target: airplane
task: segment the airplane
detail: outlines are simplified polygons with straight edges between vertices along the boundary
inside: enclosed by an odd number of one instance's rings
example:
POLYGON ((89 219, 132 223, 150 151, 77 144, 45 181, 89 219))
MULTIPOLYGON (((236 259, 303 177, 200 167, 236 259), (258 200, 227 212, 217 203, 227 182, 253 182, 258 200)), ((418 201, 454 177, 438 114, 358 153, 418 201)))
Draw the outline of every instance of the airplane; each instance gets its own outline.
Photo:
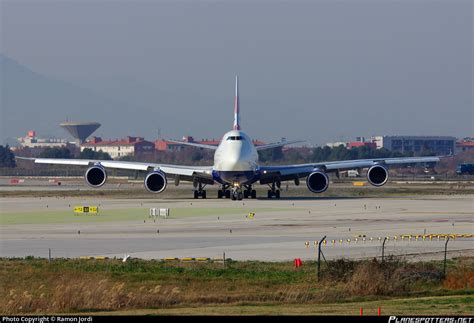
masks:
POLYGON ((257 182, 268 185, 267 197, 279 199, 281 182, 286 181, 294 181, 295 185, 300 185, 300 179, 305 178, 307 187, 312 193, 321 193, 327 190, 329 183, 328 173, 354 169, 368 168, 367 179, 370 184, 377 187, 383 186, 388 180, 389 176, 388 167, 391 165, 438 162, 440 157, 416 157, 382 158, 323 162, 276 166, 259 165, 258 156, 258 151, 292 144, 302 141, 286 141, 256 146, 245 132, 241 130, 240 121, 240 111, 238 85, 238 79, 236 75, 235 86, 234 115, 233 129, 224 135, 218 146, 175 141, 182 144, 207 149, 215 150, 213 166, 189 166, 120 161, 98 160, 35 158, 16 157, 20 159, 34 160, 37 164, 51 164, 83 166, 89 166, 84 175, 85 181, 92 187, 97 188, 103 186, 107 180, 107 169, 122 169, 148 172, 144 179, 144 187, 151 193, 161 193, 167 188, 168 178, 172 177, 176 186, 182 181, 189 181, 193 183, 195 199, 207 197, 205 186, 216 184, 221 185, 217 193, 217 198, 230 198, 234 200, 241 200, 245 198, 256 198, 256 191, 253 187, 257 182))

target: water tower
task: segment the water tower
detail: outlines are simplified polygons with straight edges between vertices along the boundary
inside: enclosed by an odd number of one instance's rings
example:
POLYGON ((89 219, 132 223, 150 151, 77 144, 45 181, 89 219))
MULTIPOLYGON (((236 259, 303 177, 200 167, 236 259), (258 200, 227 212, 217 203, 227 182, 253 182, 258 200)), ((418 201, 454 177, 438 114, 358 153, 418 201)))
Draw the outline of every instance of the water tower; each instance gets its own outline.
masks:
POLYGON ((101 124, 96 122, 64 122, 59 125, 66 130, 73 137, 77 140, 78 144, 82 144, 91 134, 101 126, 101 124))

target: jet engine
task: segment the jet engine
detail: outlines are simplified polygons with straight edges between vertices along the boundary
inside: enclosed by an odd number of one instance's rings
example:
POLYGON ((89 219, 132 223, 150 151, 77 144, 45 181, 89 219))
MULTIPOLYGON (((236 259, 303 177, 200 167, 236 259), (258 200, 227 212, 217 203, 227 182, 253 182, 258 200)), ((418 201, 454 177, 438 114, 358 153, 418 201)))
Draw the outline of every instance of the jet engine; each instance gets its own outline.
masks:
POLYGON ((167 185, 167 180, 165 174, 160 171, 154 171, 147 174, 144 181, 144 185, 147 190, 152 193, 160 193, 164 191, 167 185))
POLYGON ((381 165, 375 165, 371 167, 370 167, 368 171, 367 172, 367 178, 370 184, 371 184, 378 187, 384 185, 387 181, 389 176, 387 168, 381 165))
POLYGON ((310 191, 314 193, 321 193, 327 190, 327 189, 329 185, 329 179, 326 173, 321 171, 314 171, 308 176, 306 180, 307 186, 310 191))
POLYGON ((87 169, 84 176, 87 183, 89 185, 96 188, 100 187, 104 185, 107 179, 107 174, 105 170, 102 166, 98 165, 95 165, 87 169))

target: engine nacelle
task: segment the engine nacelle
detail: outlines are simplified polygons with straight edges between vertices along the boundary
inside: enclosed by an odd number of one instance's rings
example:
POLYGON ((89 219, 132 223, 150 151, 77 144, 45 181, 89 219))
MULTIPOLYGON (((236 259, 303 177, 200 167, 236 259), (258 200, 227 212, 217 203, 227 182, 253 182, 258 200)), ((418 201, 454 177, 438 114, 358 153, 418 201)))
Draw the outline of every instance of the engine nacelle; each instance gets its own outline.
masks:
POLYGON ((307 186, 310 191, 314 193, 321 193, 327 190, 327 189, 329 185, 329 179, 326 173, 321 171, 314 171, 308 176, 306 180, 307 186))
POLYGON ((368 181, 371 185, 379 187, 379 186, 383 186, 388 180, 389 176, 387 168, 381 165, 375 165, 371 167, 370 167, 368 171, 367 172, 367 177, 368 181))
POLYGON ((165 174, 160 171, 155 171, 148 173, 144 181, 144 185, 147 190, 152 193, 160 193, 164 191, 167 185, 167 180, 165 174))
POLYGON ((98 165, 95 165, 87 169, 84 176, 85 180, 89 186, 96 187, 96 188, 100 187, 104 185, 107 179, 107 174, 105 170, 102 166, 98 165))

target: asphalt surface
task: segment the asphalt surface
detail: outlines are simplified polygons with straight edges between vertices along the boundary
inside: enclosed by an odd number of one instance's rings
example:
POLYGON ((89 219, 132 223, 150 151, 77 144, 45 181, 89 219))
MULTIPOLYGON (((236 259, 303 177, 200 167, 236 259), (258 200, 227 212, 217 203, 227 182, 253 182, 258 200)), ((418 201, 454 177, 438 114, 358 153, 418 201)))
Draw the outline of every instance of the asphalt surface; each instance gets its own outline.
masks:
MULTIPOLYGON (((474 195, 458 195, 453 196, 425 196, 390 198, 321 198, 270 200, 266 199, 235 201, 211 199, 205 200, 182 199, 172 200, 150 200, 98 198, 56 198, 22 197, 0 198, 0 211, 4 214, 29 214, 34 221, 30 224, 2 224, 0 230, 0 257, 23 257, 28 256, 47 257, 50 248, 53 257, 68 257, 95 256, 122 257, 126 255, 147 259, 174 257, 201 257, 220 258, 225 251, 226 257, 238 260, 265 260, 272 261, 291 260, 295 258, 316 259, 317 251, 314 241, 326 236, 327 243, 321 247, 327 259, 342 258, 369 258, 381 255, 383 237, 389 237, 385 245, 385 255, 402 255, 416 259, 442 259, 446 240, 433 236, 429 240, 428 234, 474 234, 474 195), (99 205, 103 210, 140 209, 142 213, 133 219, 96 222, 81 221, 77 223, 41 223, 41 216, 46 212, 66 211, 65 217, 73 215, 70 205, 99 205), (153 219, 149 217, 147 209, 151 207, 169 207, 172 215, 174 208, 189 209, 189 216, 153 219), (414 238, 401 240, 401 234, 421 235, 418 240, 414 238), (193 213, 200 208, 204 211, 212 209, 212 215, 193 213), (258 210, 253 219, 248 218, 248 210, 258 210)), ((458 238, 449 240, 447 256, 474 255, 473 238, 458 238)))

